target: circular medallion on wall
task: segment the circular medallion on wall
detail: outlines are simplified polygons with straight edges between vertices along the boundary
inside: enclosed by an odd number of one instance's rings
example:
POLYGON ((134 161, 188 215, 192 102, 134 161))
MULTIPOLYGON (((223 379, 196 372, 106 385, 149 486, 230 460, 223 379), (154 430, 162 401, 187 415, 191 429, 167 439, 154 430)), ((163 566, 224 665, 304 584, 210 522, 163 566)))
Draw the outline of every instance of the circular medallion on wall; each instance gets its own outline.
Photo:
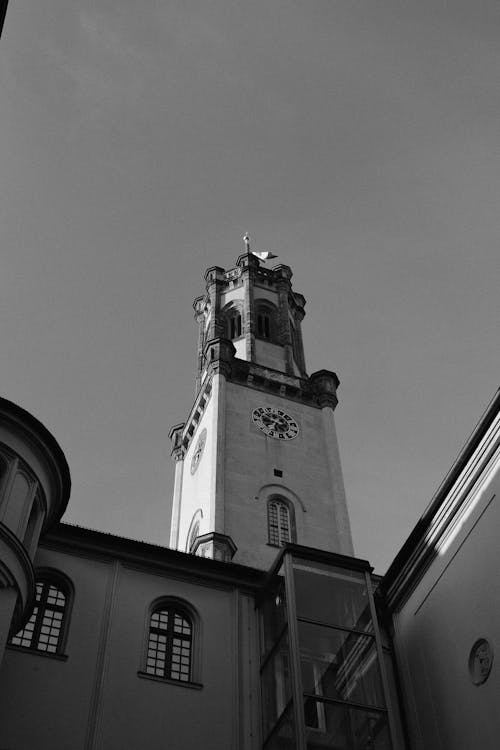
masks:
POLYGON ((476 685, 481 685, 487 680, 491 671, 493 660, 493 650, 490 643, 485 638, 479 638, 474 644, 471 650, 469 658, 469 670, 471 681, 476 685))
POLYGON ((253 409, 252 416, 252 420, 257 427, 266 434, 277 439, 287 440, 295 438, 298 435, 299 429, 297 422, 292 417, 282 410, 274 407, 264 406, 253 409))
POLYGON ((201 433, 198 439, 191 461, 191 466, 190 468, 191 474, 194 474, 201 460, 205 445, 206 441, 207 431, 205 427, 201 433))

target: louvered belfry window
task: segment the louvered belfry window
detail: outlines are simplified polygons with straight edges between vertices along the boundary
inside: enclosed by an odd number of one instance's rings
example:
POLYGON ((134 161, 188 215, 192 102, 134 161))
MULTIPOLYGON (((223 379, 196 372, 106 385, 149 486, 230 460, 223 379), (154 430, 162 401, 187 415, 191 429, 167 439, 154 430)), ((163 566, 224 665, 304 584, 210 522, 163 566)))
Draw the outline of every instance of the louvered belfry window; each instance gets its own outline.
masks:
POLYGON ((287 504, 279 499, 271 499, 268 504, 268 530, 269 544, 276 546, 281 546, 285 543, 291 541, 291 533, 290 512, 287 504))
POLYGON ((266 339, 271 339, 271 321, 269 313, 265 312, 259 312, 257 316, 257 331, 258 337, 266 339))
POLYGON ((186 612, 177 605, 161 605, 153 611, 150 621, 147 657, 146 662, 146 673, 168 679, 184 682, 191 682, 193 626, 192 621, 186 612))
POLYGON ((240 313, 233 313, 228 319, 228 338, 232 340, 237 338, 242 335, 242 319, 240 313))

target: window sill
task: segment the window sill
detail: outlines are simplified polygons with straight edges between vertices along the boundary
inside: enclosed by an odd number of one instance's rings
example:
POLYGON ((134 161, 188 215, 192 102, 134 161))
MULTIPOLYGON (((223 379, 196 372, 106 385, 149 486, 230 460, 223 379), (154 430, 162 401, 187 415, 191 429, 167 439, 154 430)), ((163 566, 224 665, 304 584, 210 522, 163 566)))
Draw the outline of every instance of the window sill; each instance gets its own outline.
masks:
POLYGON ((203 688, 202 684, 194 682, 187 682, 165 678, 150 674, 142 671, 137 672, 138 677, 166 684, 189 688, 199 690, 203 688))
POLYGON ((7 644, 8 649, 21 653, 40 656, 46 658, 54 659, 60 661, 68 661, 68 654, 55 653, 43 651, 37 649, 24 647, 11 644, 7 644))

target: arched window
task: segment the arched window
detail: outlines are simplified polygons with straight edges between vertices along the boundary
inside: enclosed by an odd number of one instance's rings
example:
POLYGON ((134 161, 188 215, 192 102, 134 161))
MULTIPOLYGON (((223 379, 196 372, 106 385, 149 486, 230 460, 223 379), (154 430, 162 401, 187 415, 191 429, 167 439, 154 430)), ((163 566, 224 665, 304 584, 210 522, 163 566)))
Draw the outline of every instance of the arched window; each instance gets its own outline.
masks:
POLYGON ((147 655, 146 660, 146 673, 152 675, 182 682, 192 682, 193 640, 193 620, 187 611, 177 602, 160 604, 154 608, 150 618, 147 655))
POLYGON ((56 654, 62 653, 69 612, 69 590, 58 578, 45 576, 37 580, 35 605, 29 619, 24 628, 11 638, 10 644, 33 650, 56 654))
POLYGON ((227 320, 227 326, 226 335, 230 340, 234 340, 242 335, 242 318, 240 312, 235 310, 228 315, 227 320))
POLYGON ((276 308, 272 303, 266 301, 256 303, 256 331, 255 331, 257 338, 276 341, 278 334, 278 326, 277 322, 278 318, 278 312, 276 308))
POLYGON ((200 525, 199 521, 196 521, 193 526, 190 533, 188 541, 187 550, 187 552, 191 552, 193 544, 196 539, 199 535, 200 525))
POLYGON ((191 554, 193 545, 196 539, 200 534, 200 527, 201 521, 203 517, 203 513, 201 509, 197 509, 194 514, 189 527, 186 539, 186 552, 191 554))
POLYGON ((241 337, 243 333, 243 327, 242 306, 240 301, 231 301, 223 308, 221 312, 219 328, 220 332, 219 334, 231 340, 234 340, 241 337))
POLYGON ((296 361, 299 366, 302 366, 303 361, 301 341, 299 333, 295 326, 291 323, 290 325, 292 342, 293 353, 296 361))
POLYGON ((257 335, 261 338, 270 339, 271 335, 271 317, 268 311, 262 309, 257 316, 257 335))
POLYGON ((270 545, 277 546, 281 546, 286 543, 294 540, 293 520, 288 503, 279 498, 271 498, 268 502, 268 540, 270 545))

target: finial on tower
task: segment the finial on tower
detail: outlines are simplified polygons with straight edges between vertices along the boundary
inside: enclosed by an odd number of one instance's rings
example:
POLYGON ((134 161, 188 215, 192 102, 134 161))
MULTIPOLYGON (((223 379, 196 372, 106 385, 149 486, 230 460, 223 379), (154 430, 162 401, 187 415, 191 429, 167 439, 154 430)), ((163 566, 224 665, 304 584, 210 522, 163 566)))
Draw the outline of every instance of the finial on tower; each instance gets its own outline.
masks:
POLYGON ((258 258, 259 260, 264 261, 279 257, 271 252, 267 251, 261 251, 257 252, 250 249, 250 241, 249 234, 245 233, 243 236, 243 240, 245 244, 245 247, 247 254, 251 254, 258 258))

